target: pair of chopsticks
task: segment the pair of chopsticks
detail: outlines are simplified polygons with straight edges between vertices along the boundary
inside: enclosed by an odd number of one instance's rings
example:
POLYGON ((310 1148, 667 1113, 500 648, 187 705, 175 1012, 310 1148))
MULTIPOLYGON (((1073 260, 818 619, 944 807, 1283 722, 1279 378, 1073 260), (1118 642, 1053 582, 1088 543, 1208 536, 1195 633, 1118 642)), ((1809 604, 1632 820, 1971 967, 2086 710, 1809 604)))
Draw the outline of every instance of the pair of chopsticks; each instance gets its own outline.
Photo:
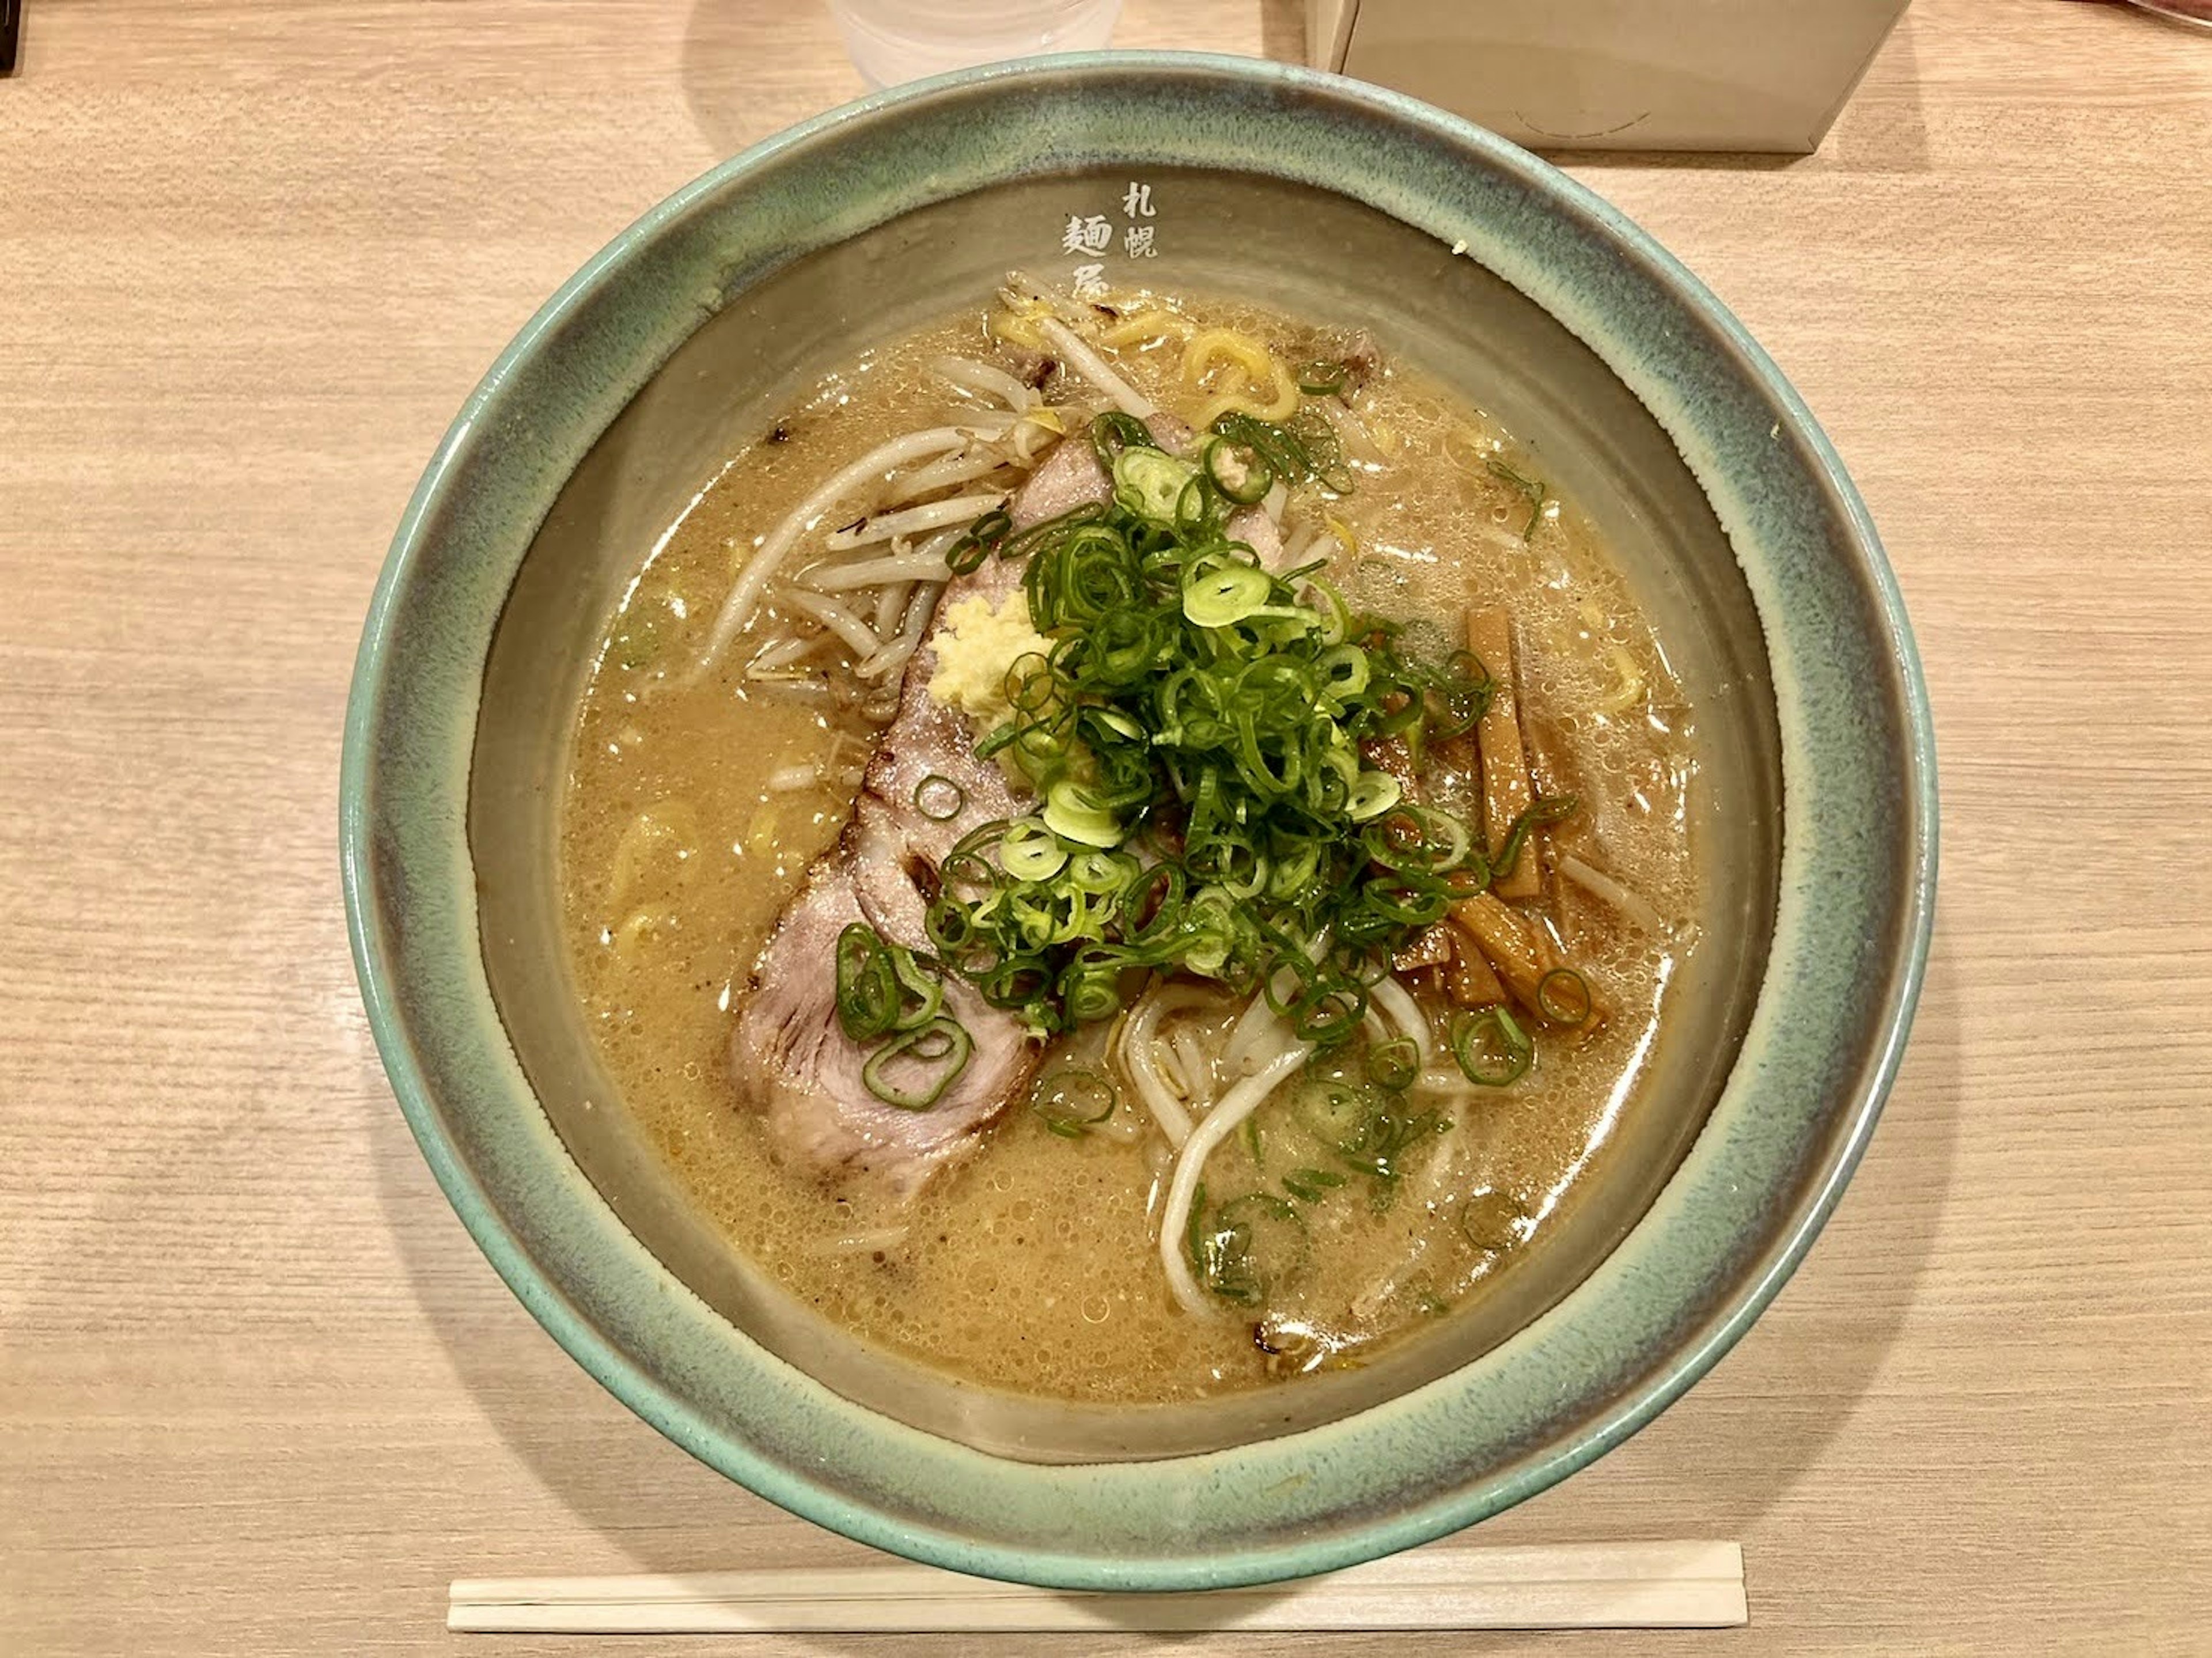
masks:
POLYGON ((1730 1627, 1747 1623, 1741 1545, 1731 1542, 1666 1542, 1424 1550, 1287 1584, 1197 1593, 1116 1594, 1040 1589, 902 1563, 839 1569, 542 1579, 456 1580, 451 1586, 447 1627, 462 1632, 626 1633, 1247 1631, 1730 1627))

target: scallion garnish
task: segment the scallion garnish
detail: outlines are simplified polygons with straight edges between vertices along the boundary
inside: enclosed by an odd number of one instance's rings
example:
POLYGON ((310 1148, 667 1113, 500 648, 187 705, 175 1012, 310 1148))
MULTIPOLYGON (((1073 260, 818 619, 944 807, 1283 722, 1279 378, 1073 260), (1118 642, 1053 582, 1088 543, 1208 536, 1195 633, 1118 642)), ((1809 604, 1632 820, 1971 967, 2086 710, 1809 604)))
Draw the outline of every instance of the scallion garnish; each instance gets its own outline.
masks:
POLYGON ((911 950, 885 939, 866 922, 853 922, 841 931, 834 952, 835 1000, 841 1028, 857 1044, 878 1044, 862 1070, 862 1082, 876 1097, 902 1108, 921 1110, 933 1105, 967 1063, 973 1043, 965 1028, 943 1014, 944 985, 940 969, 926 965, 911 950))
POLYGON ((1495 1005, 1458 1019, 1451 1032, 1451 1049, 1462 1072, 1470 1081, 1485 1086, 1504 1087, 1528 1073, 1534 1061, 1534 1044, 1524 1029, 1505 1008, 1495 1005))
POLYGON ((1118 1103, 1117 1091, 1109 1079, 1093 1070, 1073 1066, 1056 1068, 1040 1076, 1033 1090, 1030 1104, 1048 1131, 1062 1138, 1080 1139, 1111 1116, 1118 1103))
POLYGON ((1346 1176, 1331 1170, 1303 1166, 1283 1176, 1280 1182, 1285 1190, 1302 1202, 1318 1203, 1331 1191, 1341 1187, 1346 1182, 1346 1176))
POLYGON ((1514 819, 1497 853, 1490 859, 1492 878, 1501 878, 1511 872, 1534 828, 1561 822, 1578 809, 1578 797, 1569 795, 1540 799, 1514 819))
POLYGON ((1229 627, 1267 609, 1276 584, 1267 573, 1251 565, 1224 561, 1203 563, 1186 576, 1182 596, 1182 613, 1196 627, 1212 629, 1229 627))
POLYGON ((1544 483, 1527 477, 1501 460, 1491 457, 1486 462, 1486 467, 1492 476, 1511 485, 1528 499, 1531 513, 1520 532, 1524 544, 1531 537, 1541 520, 1545 503, 1549 499, 1547 489, 1544 483))
POLYGON ((966 805, 968 798, 965 789, 954 780, 938 774, 931 774, 916 785, 913 796, 915 808, 922 817, 935 822, 947 822, 957 817, 966 805))
POLYGON ((848 1038, 856 1042, 869 1042, 885 1035, 897 1026, 902 986, 889 948, 872 927, 857 921, 843 928, 835 950, 835 1000, 842 1028, 848 1038))
POLYGON ((1300 365, 1295 373, 1299 391, 1310 395, 1333 395, 1342 391, 1348 380, 1348 368, 1343 361, 1334 360, 1315 360, 1300 365))
POLYGON ((1372 743, 1395 736, 1418 754, 1425 735, 1464 730, 1488 702, 1490 679, 1465 653, 1425 659, 1392 623, 1353 611, 1316 564, 1272 572, 1227 527, 1249 498, 1277 483, 1350 487, 1325 419, 1281 426, 1231 413, 1199 442, 1197 465, 1166 454, 1141 423, 1116 414, 1094 421, 1089 440, 1117 485, 1114 497, 1017 533, 977 525, 984 552, 1020 560, 1030 621, 1048 644, 1012 665, 1003 685, 1011 715, 977 744, 977 752, 1018 773, 1041 803, 1034 816, 973 830, 941 862, 927 932, 946 967, 1044 1035, 1115 1013, 1141 969, 1208 976, 1243 994, 1262 987, 1301 1040, 1332 1047, 1352 1038, 1392 950, 1489 879, 1488 861, 1460 818, 1406 801, 1401 784, 1366 759, 1372 743))
POLYGON ((1561 967, 1546 972, 1535 988, 1538 1008, 1546 1019, 1560 1025, 1578 1026, 1589 1019, 1594 1003, 1587 981, 1575 969, 1561 967))
POLYGON ((947 566, 955 574, 965 574, 978 569, 988 556, 1003 547, 1012 529, 1012 517, 1001 507, 984 515, 954 541, 945 556, 947 566))
POLYGON ((969 1063, 973 1042, 966 1029, 951 1017, 939 1017, 892 1036, 872 1054, 862 1069, 862 1083, 877 1099, 903 1110, 922 1111, 934 1105, 969 1063))
POLYGON ((1369 1078, 1378 1086, 1393 1091, 1409 1088, 1419 1075, 1420 1054, 1412 1037, 1400 1036, 1376 1045, 1368 1051, 1366 1064, 1369 1078))
POLYGON ((1254 1192, 1228 1201, 1202 1220, 1202 1205, 1194 1202, 1188 1244, 1196 1277, 1214 1294, 1239 1305, 1255 1306, 1266 1299, 1272 1286, 1294 1276, 1305 1262, 1310 1243, 1306 1224, 1292 1204, 1267 1193, 1254 1192))
POLYGON ((1194 478, 1195 468, 1155 448, 1132 446, 1121 451, 1111 466, 1118 502, 1127 511, 1146 519, 1168 525, 1176 523, 1185 489, 1194 478))

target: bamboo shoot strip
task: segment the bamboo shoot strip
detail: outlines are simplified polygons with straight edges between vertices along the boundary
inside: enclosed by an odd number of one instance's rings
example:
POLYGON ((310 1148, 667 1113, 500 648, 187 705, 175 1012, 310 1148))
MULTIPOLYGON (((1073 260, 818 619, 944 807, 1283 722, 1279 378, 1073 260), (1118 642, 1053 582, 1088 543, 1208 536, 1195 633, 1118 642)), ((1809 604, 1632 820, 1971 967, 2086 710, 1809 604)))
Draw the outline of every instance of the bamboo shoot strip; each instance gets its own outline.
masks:
MULTIPOLYGON (((1494 860, 1503 853, 1510 828, 1534 803, 1520 722, 1510 618, 1504 608, 1492 607, 1470 611, 1468 622, 1468 647, 1496 684, 1494 693, 1478 727, 1486 852, 1494 860)), ((1535 897, 1540 891, 1540 864, 1531 846, 1523 846, 1511 869, 1496 880, 1495 890, 1504 897, 1518 900, 1535 897)))
POLYGON ((1507 999, 1507 990, 1473 937, 1462 926, 1445 923, 1449 954, 1444 965, 1443 981, 1452 1001, 1459 1006, 1476 1008, 1498 1005, 1507 999))
POLYGON ((1565 965, 1553 942, 1534 917, 1502 902, 1493 892, 1483 892, 1452 905, 1451 920, 1472 936, 1514 999, 1531 1017, 1553 1026, 1565 1022, 1591 1031, 1604 1023, 1607 1011, 1596 992, 1579 974, 1573 975, 1583 986, 1572 1003, 1563 1002, 1556 992, 1548 1008, 1543 987, 1547 977, 1565 965))
POLYGON ((1472 936, 1515 999, 1532 1013, 1538 1011, 1538 989, 1544 975, 1554 966, 1540 930, 1528 917, 1504 902, 1492 892, 1483 892, 1453 904, 1451 919, 1472 936))

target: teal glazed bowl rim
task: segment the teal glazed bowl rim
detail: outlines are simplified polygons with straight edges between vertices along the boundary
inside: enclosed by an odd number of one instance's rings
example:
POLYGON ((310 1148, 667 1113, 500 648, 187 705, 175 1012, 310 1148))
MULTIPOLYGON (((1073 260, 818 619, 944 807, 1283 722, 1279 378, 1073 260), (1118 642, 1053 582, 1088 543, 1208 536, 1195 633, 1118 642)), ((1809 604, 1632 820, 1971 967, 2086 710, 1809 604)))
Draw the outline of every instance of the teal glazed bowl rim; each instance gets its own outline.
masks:
POLYGON ((606 1388, 690 1453, 791 1511, 881 1548, 967 1572, 1079 1589, 1184 1590, 1261 1583, 1344 1566, 1443 1535, 1538 1492, 1624 1440, 1712 1367, 1776 1293, 1808 1249, 1857 1162, 1900 1060, 1927 955, 1935 896, 1937 806, 1930 713, 1905 613, 1874 529, 1835 452, 1775 365, 1703 284, 1602 200, 1515 145, 1409 98, 1261 60, 1113 52, 993 66, 869 97, 777 136, 719 167, 647 214, 568 282, 501 354, 445 436, 400 523, 367 620, 348 709, 341 786, 341 855, 352 948, 373 1033, 401 1106, 437 1179, 495 1267, 545 1328, 606 1388), (1728 533, 1765 634, 1783 751, 1782 894, 1765 979, 1738 1062, 1685 1162, 1624 1242, 1547 1314, 1462 1370, 1328 1425, 1203 1455, 1064 1467, 1009 1461, 929 1435, 852 1404, 737 1333, 638 1242, 567 1155, 509 1048, 482 963, 465 813, 484 659, 508 586, 560 486, 632 394, 726 298, 791 258, 924 205, 1011 178, 1096 164, 1200 167, 1285 178, 1359 200, 1462 250, 1543 307, 1600 355, 1674 438, 1728 533))

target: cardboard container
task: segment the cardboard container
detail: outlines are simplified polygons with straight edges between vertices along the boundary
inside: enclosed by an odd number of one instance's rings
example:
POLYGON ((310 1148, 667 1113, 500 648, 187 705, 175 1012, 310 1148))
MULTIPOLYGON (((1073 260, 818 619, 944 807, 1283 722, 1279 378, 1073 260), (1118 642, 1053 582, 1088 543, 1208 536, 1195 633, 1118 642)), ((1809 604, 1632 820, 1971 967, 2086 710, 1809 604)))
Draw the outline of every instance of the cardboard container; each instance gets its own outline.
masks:
POLYGON ((1815 149, 1907 3, 1907 0, 1307 0, 1309 58, 1315 65, 1405 92, 1466 116, 1525 146, 1547 149, 1708 149, 1808 153, 1815 149))

